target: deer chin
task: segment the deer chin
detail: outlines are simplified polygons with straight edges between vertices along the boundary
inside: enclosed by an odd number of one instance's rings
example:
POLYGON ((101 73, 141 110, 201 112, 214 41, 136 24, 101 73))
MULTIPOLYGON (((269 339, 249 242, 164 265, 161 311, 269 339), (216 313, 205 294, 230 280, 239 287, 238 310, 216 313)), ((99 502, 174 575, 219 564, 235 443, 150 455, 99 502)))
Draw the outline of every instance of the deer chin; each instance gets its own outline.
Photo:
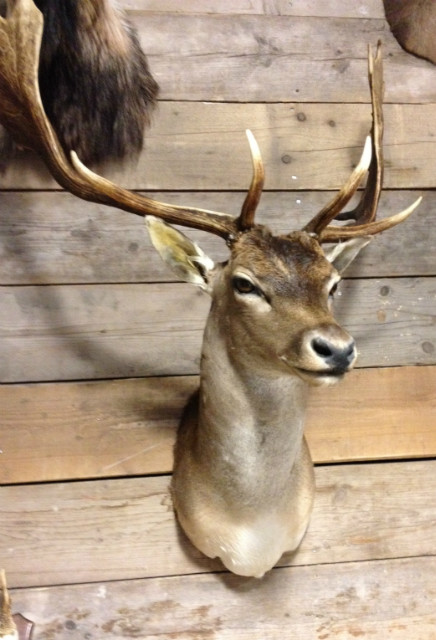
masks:
POLYGON ((296 375, 305 382, 312 386, 327 386, 335 384, 343 378, 353 367, 353 363, 345 369, 343 368, 331 368, 313 369, 300 367, 289 361, 286 356, 280 356, 280 360, 285 364, 288 371, 296 375))
POLYGON ((349 370, 344 371, 342 370, 311 370, 295 367, 294 368, 295 373, 304 381, 313 386, 330 386, 335 384, 341 380, 349 370))

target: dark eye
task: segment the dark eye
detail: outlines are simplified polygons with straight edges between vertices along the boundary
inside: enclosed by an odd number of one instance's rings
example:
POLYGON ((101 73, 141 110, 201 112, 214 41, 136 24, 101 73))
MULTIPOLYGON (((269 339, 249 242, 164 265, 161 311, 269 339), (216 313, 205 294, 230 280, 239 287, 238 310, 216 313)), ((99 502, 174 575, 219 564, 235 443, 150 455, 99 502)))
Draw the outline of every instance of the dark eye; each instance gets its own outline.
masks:
POLYGON ((332 286, 332 287, 329 292, 329 297, 333 297, 336 292, 338 288, 339 281, 332 286))
POLYGON ((243 294, 253 294, 260 295, 259 289, 249 280, 245 278, 239 276, 235 276, 232 281, 233 287, 238 293, 243 294))

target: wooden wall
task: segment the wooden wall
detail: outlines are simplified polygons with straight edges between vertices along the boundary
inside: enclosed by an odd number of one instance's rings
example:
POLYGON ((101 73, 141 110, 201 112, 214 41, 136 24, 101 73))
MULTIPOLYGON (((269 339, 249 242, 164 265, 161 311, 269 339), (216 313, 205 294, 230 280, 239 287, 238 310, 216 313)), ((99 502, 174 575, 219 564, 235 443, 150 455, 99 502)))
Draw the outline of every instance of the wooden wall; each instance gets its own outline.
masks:
MULTIPOLYGON (((314 392, 308 423, 308 437, 317 463, 435 457, 436 309, 436 68, 403 52, 389 32, 380 0, 350 2, 311 0, 235 0, 124 0, 161 88, 160 103, 137 165, 101 169, 114 180, 159 199, 238 214, 251 178, 251 163, 244 130, 251 127, 259 143, 266 167, 266 186, 257 217, 279 232, 301 227, 340 187, 358 160, 371 120, 367 79, 367 46, 383 40, 386 89, 385 185, 378 216, 394 214, 423 194, 424 202, 407 222, 374 240, 351 269, 338 290, 337 316, 356 338, 360 352, 358 370, 336 389, 314 392)), ((3 484, 0 509, 0 564, 6 567, 11 586, 16 587, 129 579, 211 571, 217 565, 199 558, 187 559, 186 544, 180 551, 166 494, 168 479, 136 477, 169 473, 175 429, 184 403, 197 384, 201 337, 208 306, 207 296, 177 281, 153 252, 141 220, 120 211, 86 203, 60 190, 34 156, 25 153, 0 176, 0 480, 3 484), (95 505, 101 501, 128 508, 111 526, 95 505), (135 555, 146 540, 147 560, 139 567, 135 555), (113 529, 99 535, 100 520, 113 529)), ((380 527, 376 517, 354 532, 356 554, 344 552, 344 540, 353 538, 349 529, 338 534, 325 553, 320 549, 331 504, 322 505, 300 564, 336 562, 340 558, 364 564, 373 558, 421 556, 430 546, 416 540, 398 520, 398 509, 408 499, 402 493, 388 509, 401 531, 401 550, 386 551, 387 535, 378 546, 365 531, 380 527)), ((426 504, 430 462, 370 465, 369 493, 374 492, 374 505, 406 475, 426 504)), ((368 475, 368 464, 318 468, 319 487, 352 486, 351 494, 336 499, 351 510, 358 484, 368 475)), ((191 236, 217 260, 227 251, 220 240, 193 231, 191 236)), ((171 587, 180 603, 184 584, 200 591, 211 578, 207 573, 198 584, 190 581, 171 587)), ((306 584, 303 566, 292 589, 304 599, 306 584)), ((434 514, 425 512, 421 525, 434 537, 434 514)), ((421 560, 420 578, 426 591, 432 579, 421 560)), ((303 634, 304 620, 295 621, 297 637, 329 638, 303 634)), ((17 601, 31 608, 31 596, 16 592, 17 601)), ((377 582, 377 570, 368 563, 368 581, 377 582)), ((406 561, 392 569, 404 575, 411 570, 406 561)), ((427 615, 421 638, 428 640, 431 626, 427 615)), ((177 633, 166 620, 168 639, 177 633)), ((122 637, 115 627, 106 637, 122 637)), ((228 612, 226 629, 236 623, 228 612)), ((53 597, 61 608, 61 589, 53 597)))

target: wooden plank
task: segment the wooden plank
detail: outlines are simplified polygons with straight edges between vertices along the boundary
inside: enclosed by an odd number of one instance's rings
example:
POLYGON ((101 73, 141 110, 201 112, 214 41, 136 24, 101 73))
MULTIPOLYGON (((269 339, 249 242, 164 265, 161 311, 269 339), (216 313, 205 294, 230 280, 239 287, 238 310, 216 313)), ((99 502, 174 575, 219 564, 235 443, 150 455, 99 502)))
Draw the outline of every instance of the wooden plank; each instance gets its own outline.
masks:
POLYGON ((132 14, 137 12, 166 13, 178 13, 187 14, 191 13, 206 14, 260 14, 264 13, 263 0, 239 0, 231 3, 218 0, 146 0, 124 0, 122 5, 125 10, 132 14))
POLYGON ((186 640, 282 640, 287 637, 314 640, 364 638, 377 640, 435 640, 434 588, 435 557, 345 564, 275 570, 261 581, 243 579, 226 574, 115 582, 101 584, 18 590, 12 592, 14 610, 23 612, 36 623, 34 640, 53 638, 104 638, 118 640, 122 637, 138 637, 150 640, 172 640, 176 638, 186 640))
POLYGON ((307 417, 307 435, 314 459, 317 463, 397 458, 436 457, 436 434, 434 429, 436 414, 436 373, 433 367, 402 367, 385 369, 357 370, 353 372, 334 388, 313 389, 307 417))
MULTIPOLYGON (((12 284, 142 282, 168 281, 175 278, 151 246, 141 218, 100 205, 81 202, 71 194, 54 192, 5 192, 0 195, 1 210, 0 223, 0 258, 2 266, 0 277, 1 284, 12 284)), ((347 276, 384 277, 412 275, 435 275, 433 251, 436 244, 436 225, 429 223, 436 215, 436 192, 425 192, 424 201, 409 222, 377 237, 347 272, 347 276)), ((333 197, 329 192, 264 192, 256 218, 260 223, 267 224, 277 233, 285 233, 302 226, 333 197)), ((158 200, 238 214, 245 196, 244 192, 191 192, 149 193, 149 196, 158 200)), ((404 209, 419 196, 418 192, 406 191, 384 191, 379 209, 381 217, 404 209)), ((216 261, 227 259, 228 251, 221 239, 215 236, 192 230, 184 230, 216 261)))
MULTIPOLYGON (((209 306, 209 297, 189 284, 115 284, 111 285, 75 285, 40 287, 3 287, 0 291, 3 300, 0 309, 0 382, 21 382, 198 374, 203 329, 209 306)), ((422 364, 427 365, 436 364, 434 310, 436 278, 401 278, 397 279, 343 280, 337 293, 336 316, 355 338, 360 350, 358 367, 391 366, 422 364)))
MULTIPOLYGON (((361 104, 238 104, 162 102, 148 135, 145 149, 136 165, 104 171, 105 175, 126 187, 134 189, 187 190, 246 190, 251 178, 252 169, 245 133, 247 127, 253 130, 261 148, 267 173, 266 190, 336 189, 343 185, 361 154, 363 143, 371 123, 370 106, 361 104)), ((436 139, 432 132, 436 127, 434 105, 385 105, 386 130, 385 143, 385 188, 435 188, 436 175, 428 159, 436 154, 436 139)), ((55 183, 29 151, 9 166, 0 182, 2 189, 54 189, 55 183)))
POLYGON ((384 18, 384 13, 382 0, 365 0, 365 2, 339 3, 335 0, 294 0, 290 2, 286 0, 239 0, 231 2, 225 2, 214 0, 124 0, 122 6, 129 12, 193 13, 203 14, 207 13, 218 14, 256 14, 277 15, 338 17, 365 18, 384 18))
POLYGON ((3 302, 0 312, 1 351, 0 378, 2 382, 16 381, 81 379, 151 375, 175 375, 198 372, 202 333, 210 299, 193 287, 182 284, 154 285, 120 285, 102 285, 27 287, 5 287, 2 292, 3 302))
MULTIPOLYGON (((198 377, 179 377, 171 378, 130 379, 99 382, 0 386, 0 442, 1 448, 0 483, 8 484, 119 476, 169 473, 172 468, 172 450, 177 426, 186 402, 198 385, 198 377)), ((314 388, 311 392, 307 421, 306 432, 313 459, 317 463, 388 459, 436 457, 436 432, 434 428, 436 413, 436 367, 401 367, 386 369, 363 369, 352 372, 341 384, 325 389, 314 388)))
MULTIPOLYGON (((161 88, 160 98, 166 100, 200 100, 250 102, 279 102, 293 100, 304 102, 368 102, 367 71, 367 46, 383 39, 386 82, 386 101, 413 103, 433 102, 435 94, 431 87, 433 68, 431 64, 411 56, 403 51, 393 36, 385 19, 355 19, 332 15, 319 17, 288 15, 213 15, 153 13, 132 16, 153 73, 161 88)), ((356 3, 336 3, 337 7, 356 3)), ((336 13, 343 13, 342 6, 336 13)))
POLYGON ((176 429, 184 406, 198 384, 198 377, 172 377, 79 383, 0 386, 0 404, 2 411, 0 422, 0 439, 2 454, 0 458, 0 483, 31 482, 158 473, 168 473, 172 468, 172 450, 176 429))
MULTIPOLYGON (((58 484, 5 486, 0 488, 0 557, 7 572, 9 587, 48 585, 185 574, 221 570, 222 566, 218 561, 207 559, 190 545, 176 526, 168 491, 169 477, 161 476, 102 481, 86 481, 58 484)), ((432 555, 436 544, 435 494, 436 490, 436 461, 329 466, 316 468, 317 491, 314 511, 307 535, 298 553, 281 559, 281 566, 310 565, 432 555)))

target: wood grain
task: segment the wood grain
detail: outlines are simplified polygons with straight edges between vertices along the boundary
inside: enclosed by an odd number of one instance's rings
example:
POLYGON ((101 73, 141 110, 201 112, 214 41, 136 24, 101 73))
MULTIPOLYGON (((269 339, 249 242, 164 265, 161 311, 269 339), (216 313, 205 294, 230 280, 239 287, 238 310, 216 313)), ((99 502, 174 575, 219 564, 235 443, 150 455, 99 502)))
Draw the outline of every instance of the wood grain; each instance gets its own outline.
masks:
POLYGON ((105 638, 115 640, 126 637, 138 637, 150 640, 240 640, 282 640, 286 638, 302 638, 310 640, 369 638, 376 640, 433 640, 436 621, 434 610, 434 577, 436 569, 435 557, 401 559, 392 561, 366 562, 273 570, 264 581, 242 579, 228 574, 113 582, 101 584, 18 590, 12 592, 15 608, 26 612, 36 623, 34 640, 59 639, 105 638))
MULTIPOLYGON (((209 297, 189 284, 163 284, 63 285, 46 287, 1 287, 2 303, 0 310, 0 382, 18 382, 198 374, 203 329, 209 306, 209 297)), ((360 352, 358 367, 436 364, 434 309, 436 294, 436 278, 343 280, 337 294, 336 317, 356 339, 360 352)))
MULTIPOLYGON (((93 203, 85 203, 68 193, 48 192, 3 192, 0 196, 0 258, 2 266, 0 277, 0 284, 32 284, 152 282, 174 280, 174 275, 169 270, 151 246, 141 218, 93 203)), ((429 191, 424 194, 424 201, 409 221, 375 238, 346 273, 347 277, 382 277, 424 275, 433 275, 435 270, 434 251, 436 244, 436 225, 431 223, 436 214, 436 192, 429 191)), ((264 192, 256 218, 260 223, 267 224, 275 233, 284 233, 303 227, 333 196, 328 192, 264 192)), ((238 214, 245 196, 245 192, 147 192, 149 196, 162 201, 238 214)), ((419 191, 384 191, 379 208, 379 217, 399 212, 417 199, 419 191)), ((228 250, 218 237, 192 230, 184 231, 216 261, 227 259, 228 250)))
MULTIPOLYGON (((239 14, 237 20, 230 14, 212 15, 179 13, 133 14, 133 20, 150 63, 152 72, 161 86, 161 100, 208 100, 223 102, 280 102, 285 101, 346 103, 368 101, 367 66, 367 48, 382 39, 386 82, 386 102, 433 103, 434 92, 431 86, 433 75, 432 65, 414 58, 402 50, 393 36, 385 19, 355 18, 335 15, 327 4, 323 15, 255 15, 239 14)), ((335 3, 350 6, 358 3, 335 3)), ((345 13, 341 7, 335 13, 345 13)))
MULTIPOLYGON (((0 386, 0 438, 1 448, 0 483, 21 483, 105 477, 170 473, 172 466, 172 448, 182 411, 189 397, 198 386, 198 377, 181 377, 167 378, 130 379, 96 382, 43 384, 0 386)), ((316 463, 412 458, 436 457, 436 431, 434 427, 436 411, 436 367, 399 367, 401 368, 355 370, 334 388, 312 390, 307 418, 306 433, 313 458, 316 463)))
MULTIPOLYGON (((351 462, 316 467, 317 495, 311 526, 298 554, 287 558, 261 582, 223 574, 221 565, 200 555, 177 528, 168 493, 169 475, 147 476, 169 472, 176 424, 188 396, 196 386, 202 327, 209 302, 188 286, 168 282, 172 278, 149 248, 142 221, 113 210, 85 203, 61 192, 32 154, 24 152, 0 177, 0 371, 0 446, 0 536, 0 565, 7 569, 15 609, 36 622, 34 640, 73 640, 136 637, 154 640, 314 639, 435 640, 435 460, 403 461, 412 458, 435 458, 435 244, 436 172, 434 67, 403 52, 388 30, 381 0, 341 3, 334 0, 203 0, 125 0, 161 90, 161 100, 138 163, 100 170, 125 186, 174 202, 238 213, 252 173, 244 129, 252 127, 261 146, 268 178, 258 217, 279 232, 300 226, 330 198, 326 190, 339 189, 358 160, 371 119, 366 70, 366 45, 383 39, 386 88, 385 186, 380 215, 397 212, 426 190, 424 203, 411 221, 374 241, 351 270, 338 295, 338 315, 357 338, 361 354, 360 367, 335 388, 313 390, 306 432, 317 463, 351 462)), ((226 254, 218 240, 196 233, 192 236, 219 260, 226 254)))
POLYGON ((335 0, 294 0, 290 2, 286 0, 235 0, 231 3, 214 0, 123 0, 123 7, 129 12, 143 12, 180 13, 184 14, 195 13, 202 14, 206 13, 219 14, 255 14, 278 15, 339 17, 366 18, 383 18, 384 14, 382 0, 365 0, 365 2, 347 3, 339 3, 335 0))
MULTIPOLYGON (((48 585, 195 573, 221 569, 220 563, 206 558, 191 546, 177 529, 168 492, 169 477, 154 477, 38 485, 5 486, 1 488, 0 515, 0 557, 7 572, 9 587, 48 585)), ((419 556, 435 553, 436 536, 434 495, 436 490, 435 461, 318 467, 316 471, 317 490, 314 511, 308 533, 298 554, 282 558, 281 565, 304 565, 419 556)))
MULTIPOLYGON (((161 102, 144 150, 135 166, 127 163, 121 168, 102 170, 105 175, 124 186, 132 189, 187 190, 246 190, 251 179, 252 171, 245 130, 252 129, 260 145, 267 173, 266 190, 319 190, 340 188, 359 159, 371 122, 371 112, 368 104, 301 104, 297 103, 249 104, 198 102, 161 102)), ((436 154, 435 121, 434 105, 388 104, 384 108, 386 121, 385 150, 385 188, 421 189, 436 187, 436 173, 429 159, 436 154)), ((36 158, 29 152, 9 165, 1 180, 2 189, 54 189, 56 185, 36 158)))

